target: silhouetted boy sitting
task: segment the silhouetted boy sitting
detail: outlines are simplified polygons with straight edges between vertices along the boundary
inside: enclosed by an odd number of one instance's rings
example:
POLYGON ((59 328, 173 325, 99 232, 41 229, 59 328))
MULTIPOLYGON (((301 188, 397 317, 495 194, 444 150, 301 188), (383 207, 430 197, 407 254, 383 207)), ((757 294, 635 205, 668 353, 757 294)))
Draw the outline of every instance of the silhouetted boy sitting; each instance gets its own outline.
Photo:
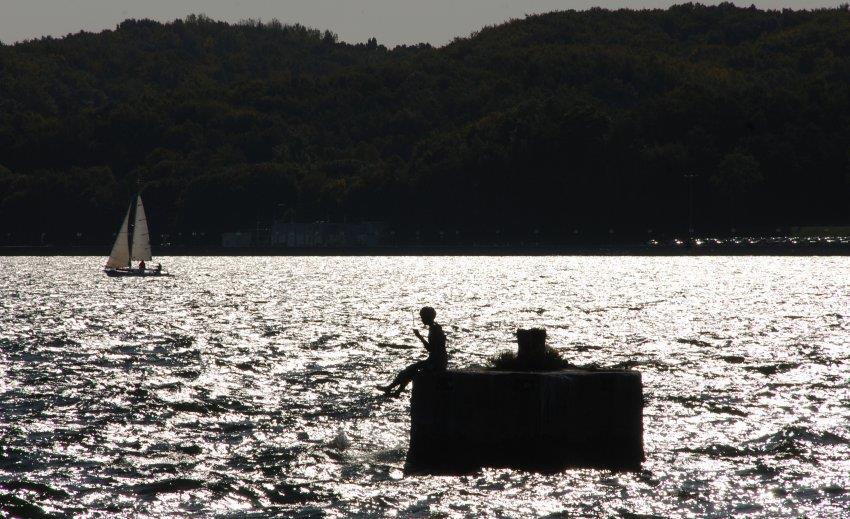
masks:
POLYGON ((417 372, 424 370, 435 371, 442 371, 446 369, 448 360, 446 348, 446 338, 439 324, 435 323, 436 311, 431 307, 424 307, 419 311, 422 321, 429 329, 427 340, 420 334, 419 330, 414 328, 414 333, 421 342, 429 354, 427 359, 416 362, 401 371, 389 385, 377 387, 388 394, 399 395, 413 379, 417 372))

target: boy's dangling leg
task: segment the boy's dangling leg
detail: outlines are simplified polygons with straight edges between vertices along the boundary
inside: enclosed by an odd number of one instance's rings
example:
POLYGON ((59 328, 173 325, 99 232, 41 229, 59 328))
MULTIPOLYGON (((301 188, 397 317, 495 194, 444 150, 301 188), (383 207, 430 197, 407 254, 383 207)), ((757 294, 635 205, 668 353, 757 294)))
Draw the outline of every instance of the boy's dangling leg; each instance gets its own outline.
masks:
POLYGON ((428 365, 428 360, 423 360, 410 365, 401 372, 397 378, 398 382, 398 388, 394 394, 398 395, 405 390, 408 384, 412 381, 416 374, 428 365))
POLYGON ((400 394, 413 379, 418 371, 427 366, 427 360, 423 360, 410 365, 400 372, 389 385, 384 386, 378 385, 377 387, 386 393, 396 395, 400 394), (395 386, 398 386, 398 390, 392 391, 395 386))

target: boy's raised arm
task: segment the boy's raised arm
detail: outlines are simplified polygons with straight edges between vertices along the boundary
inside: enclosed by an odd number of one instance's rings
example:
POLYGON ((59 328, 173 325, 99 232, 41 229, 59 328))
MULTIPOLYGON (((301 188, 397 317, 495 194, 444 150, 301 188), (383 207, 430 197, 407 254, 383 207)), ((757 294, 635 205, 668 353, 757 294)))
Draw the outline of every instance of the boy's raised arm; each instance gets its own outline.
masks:
POLYGON ((423 337, 419 331, 419 330, 414 328, 414 334, 415 334, 417 338, 419 338, 426 350, 431 351, 431 348, 429 342, 423 337))

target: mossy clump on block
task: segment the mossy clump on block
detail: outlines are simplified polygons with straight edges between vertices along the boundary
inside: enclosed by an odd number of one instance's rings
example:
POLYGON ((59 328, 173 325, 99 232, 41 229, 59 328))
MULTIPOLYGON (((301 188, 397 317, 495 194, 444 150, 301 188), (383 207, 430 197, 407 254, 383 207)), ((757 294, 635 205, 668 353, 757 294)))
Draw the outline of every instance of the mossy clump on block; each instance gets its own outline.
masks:
POLYGON ((518 329, 516 332, 518 351, 517 349, 517 358, 524 363, 533 363, 540 360, 546 353, 546 330, 541 328, 534 328, 530 329, 518 329))
POLYGON ((532 329, 518 329, 516 333, 518 348, 517 352, 503 352, 489 359, 489 365, 490 369, 506 371, 550 371, 564 369, 572 367, 570 363, 561 357, 560 353, 546 345, 546 330, 538 328, 532 329))
POLYGON ((489 369, 503 371, 552 371, 566 369, 575 367, 561 356, 558 351, 547 346, 542 356, 530 359, 518 357, 517 353, 508 351, 502 352, 488 360, 488 365, 489 369))

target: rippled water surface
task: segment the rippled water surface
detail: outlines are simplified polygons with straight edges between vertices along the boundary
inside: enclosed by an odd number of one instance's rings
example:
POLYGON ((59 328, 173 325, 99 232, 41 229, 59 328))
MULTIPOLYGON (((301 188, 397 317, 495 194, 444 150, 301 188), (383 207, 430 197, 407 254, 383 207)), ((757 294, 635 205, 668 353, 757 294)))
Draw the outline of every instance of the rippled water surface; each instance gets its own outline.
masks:
POLYGON ((847 517, 850 496, 850 258, 615 257, 351 258, 160 258, 172 278, 110 279, 98 270, 104 258, 0 258, 0 514, 44 511, 55 515, 272 515, 310 517, 435 517, 691 516, 847 517), (497 469, 460 477, 412 477, 402 474, 409 424, 407 399, 384 399, 372 388, 423 354, 411 332, 419 306, 433 304, 448 336, 453 367, 484 363, 493 353, 511 348, 517 326, 546 326, 552 344, 576 364, 627 365, 644 372, 646 464, 637 474, 577 469, 552 476, 497 469))

